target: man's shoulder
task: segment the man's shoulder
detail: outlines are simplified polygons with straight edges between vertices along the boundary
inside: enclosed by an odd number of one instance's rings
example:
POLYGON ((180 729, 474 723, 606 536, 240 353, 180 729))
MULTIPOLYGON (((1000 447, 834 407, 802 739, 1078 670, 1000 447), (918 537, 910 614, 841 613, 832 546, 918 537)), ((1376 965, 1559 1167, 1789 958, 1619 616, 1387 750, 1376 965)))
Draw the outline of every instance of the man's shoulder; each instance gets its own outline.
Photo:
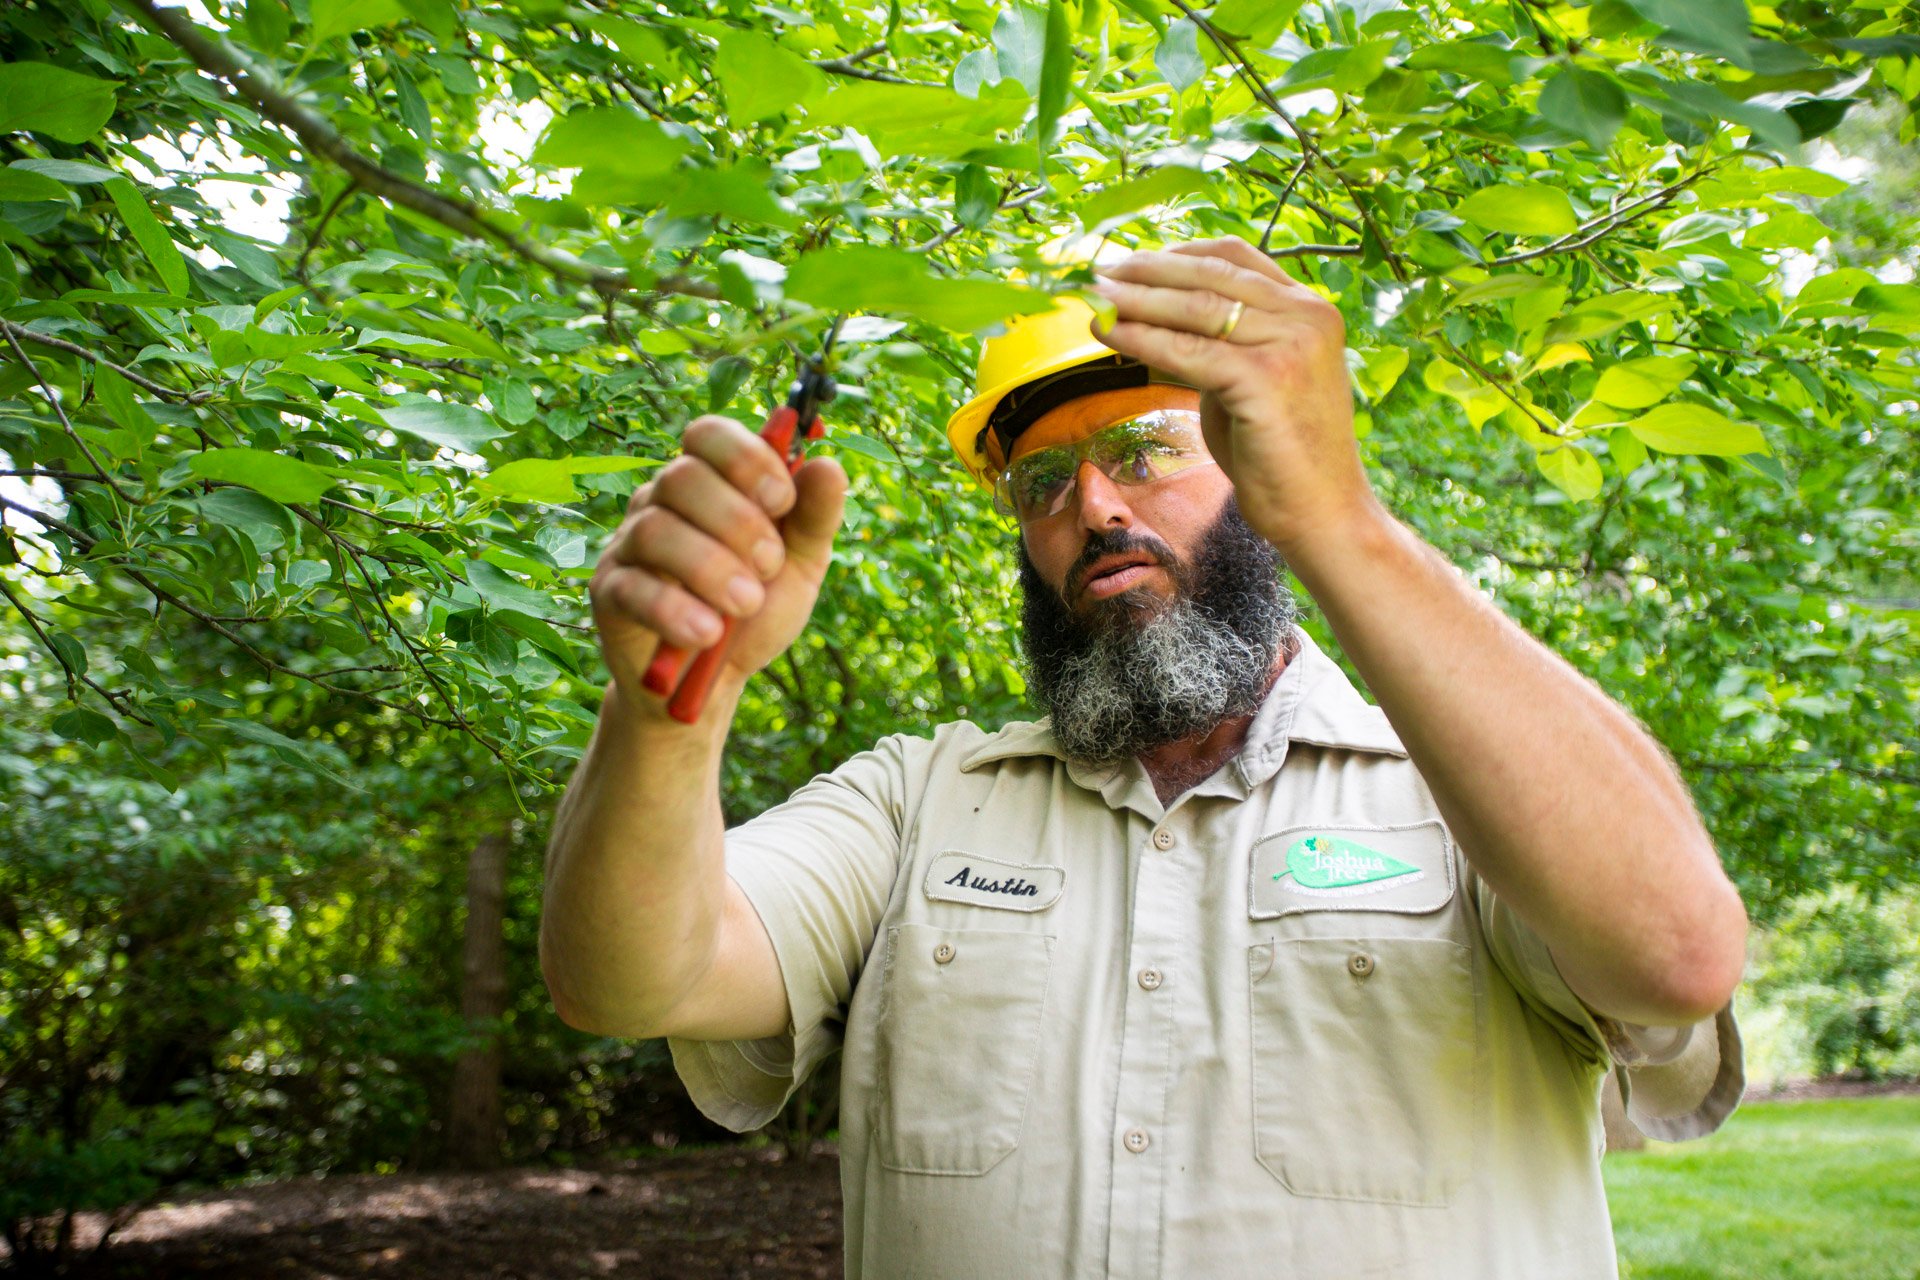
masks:
POLYGON ((896 759, 906 768, 919 772, 968 772, 990 761, 1028 755, 1058 756, 1058 748, 1053 739, 1048 720, 1031 721, 1021 720, 1010 721, 993 730, 967 719, 955 719, 933 725, 926 733, 902 731, 878 740, 872 751, 896 759))

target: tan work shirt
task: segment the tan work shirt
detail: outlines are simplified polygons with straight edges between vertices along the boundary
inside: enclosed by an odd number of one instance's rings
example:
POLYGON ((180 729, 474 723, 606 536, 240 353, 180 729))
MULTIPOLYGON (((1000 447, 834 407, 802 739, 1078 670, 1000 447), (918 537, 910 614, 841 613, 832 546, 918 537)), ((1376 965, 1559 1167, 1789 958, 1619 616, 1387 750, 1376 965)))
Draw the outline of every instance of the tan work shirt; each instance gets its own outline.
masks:
POLYGON ((672 1042, 676 1066, 701 1110, 736 1131, 764 1125, 821 1059, 844 1044, 841 1146, 848 1276, 879 1280, 1044 1277, 1612 1278, 1617 1273, 1599 1165, 1603 1142, 1597 1097, 1610 1057, 1629 1063, 1636 1118, 1657 1137, 1707 1133, 1733 1109, 1743 1081, 1730 1015, 1688 1031, 1639 1033, 1596 1019, 1563 983, 1543 942, 1488 890, 1459 851, 1388 721, 1303 634, 1302 646, 1264 702, 1236 759, 1164 808, 1140 763, 1094 769, 1065 761, 1044 720, 988 733, 965 721, 938 726, 931 740, 892 736, 726 836, 729 869, 769 928, 793 1014, 788 1035, 749 1043, 672 1042))

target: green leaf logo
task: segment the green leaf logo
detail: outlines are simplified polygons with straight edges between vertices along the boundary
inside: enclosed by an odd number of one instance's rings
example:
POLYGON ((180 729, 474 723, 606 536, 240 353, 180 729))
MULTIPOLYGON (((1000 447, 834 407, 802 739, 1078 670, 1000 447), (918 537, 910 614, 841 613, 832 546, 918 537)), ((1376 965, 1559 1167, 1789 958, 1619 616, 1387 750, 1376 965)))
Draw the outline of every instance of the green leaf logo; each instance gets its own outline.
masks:
POLYGON ((1291 876, 1297 889, 1304 893, 1340 895, 1377 891, 1394 885, 1409 884, 1424 878, 1424 872, 1418 867, 1348 840, 1322 834, 1307 836, 1293 842, 1286 851, 1287 870, 1273 875, 1276 880, 1291 876))

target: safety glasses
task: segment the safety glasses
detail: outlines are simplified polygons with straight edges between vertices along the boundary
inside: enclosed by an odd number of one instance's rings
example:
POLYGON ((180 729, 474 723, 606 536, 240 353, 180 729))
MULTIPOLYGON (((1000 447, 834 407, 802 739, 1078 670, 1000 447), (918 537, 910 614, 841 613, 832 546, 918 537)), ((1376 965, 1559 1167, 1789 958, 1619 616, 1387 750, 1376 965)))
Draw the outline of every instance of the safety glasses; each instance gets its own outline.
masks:
POLYGON ((1100 429, 1077 442, 1039 449, 1015 459, 998 477, 994 489, 995 510, 1025 522, 1053 515, 1064 509, 1073 495, 1081 462, 1090 462, 1102 475, 1119 484, 1133 486, 1146 484, 1194 467, 1215 464, 1204 443, 1199 411, 1186 409, 1156 409, 1100 429))

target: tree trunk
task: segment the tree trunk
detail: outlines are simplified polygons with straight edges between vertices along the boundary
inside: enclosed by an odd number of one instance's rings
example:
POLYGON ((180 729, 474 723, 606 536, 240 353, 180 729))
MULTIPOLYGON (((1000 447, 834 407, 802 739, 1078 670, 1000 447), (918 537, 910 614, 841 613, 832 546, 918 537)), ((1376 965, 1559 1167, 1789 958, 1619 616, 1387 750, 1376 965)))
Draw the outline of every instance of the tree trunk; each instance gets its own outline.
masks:
POLYGON ((507 955, 504 934, 504 911, 510 837, 503 832, 482 837, 473 847, 468 864, 461 1010, 471 1041, 455 1062, 448 1119, 447 1156, 452 1167, 473 1170, 492 1169, 500 1164, 503 1142, 501 1084, 504 1054, 499 1025, 508 1005, 507 955))

